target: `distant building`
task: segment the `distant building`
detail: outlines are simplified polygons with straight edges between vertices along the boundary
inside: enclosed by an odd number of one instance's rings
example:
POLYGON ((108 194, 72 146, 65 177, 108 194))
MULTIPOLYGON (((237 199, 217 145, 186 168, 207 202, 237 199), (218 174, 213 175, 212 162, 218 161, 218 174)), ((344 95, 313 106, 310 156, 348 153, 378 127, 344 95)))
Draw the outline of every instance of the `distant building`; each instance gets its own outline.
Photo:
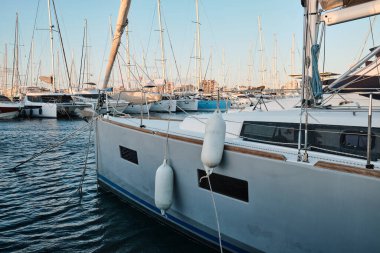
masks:
POLYGON ((204 93, 209 93, 211 94, 215 92, 216 94, 219 85, 218 84, 215 80, 203 80, 201 86, 203 90, 204 93))

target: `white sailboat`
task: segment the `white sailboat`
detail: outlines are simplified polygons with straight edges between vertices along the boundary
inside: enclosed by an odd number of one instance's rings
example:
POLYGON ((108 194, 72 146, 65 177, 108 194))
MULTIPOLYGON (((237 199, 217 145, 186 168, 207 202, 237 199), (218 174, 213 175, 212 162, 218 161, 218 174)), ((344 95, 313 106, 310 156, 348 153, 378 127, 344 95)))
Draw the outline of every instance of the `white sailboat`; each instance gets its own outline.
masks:
MULTIPOLYGON (((162 26, 161 15, 161 1, 157 0, 157 9, 159 28, 160 37, 161 59, 161 70, 162 68, 161 77, 162 79, 160 81, 156 86, 160 86, 165 87, 167 79, 166 66, 165 51, 163 33, 164 31, 162 26)), ((155 112, 176 112, 177 103, 173 96, 169 94, 162 94, 162 100, 154 102, 151 106, 150 111, 155 112)), ((155 82, 156 84, 156 79, 155 82)))
MULTIPOLYGON (((188 117, 183 122, 162 120, 144 120, 109 117, 96 119, 96 150, 98 183, 102 186, 165 223, 202 241, 235 252, 377 252, 380 248, 380 199, 377 195, 380 191, 380 109, 372 107, 372 93, 368 107, 355 109, 338 106, 318 106, 321 96, 316 65, 303 64, 303 97, 305 101, 300 108, 268 112, 241 112, 221 115, 219 111, 212 115, 199 117, 188 117)), ((318 55, 314 50, 319 42, 318 26, 322 20, 329 24, 352 20, 380 13, 380 1, 367 1, 356 6, 345 5, 326 12, 326 2, 334 3, 338 1, 302 0, 305 13, 304 40, 304 60, 313 58, 314 64, 318 55), (319 12, 320 5, 325 8, 319 12)), ((131 0, 122 0, 120 13, 126 18, 131 0)))
POLYGON ((21 111, 23 107, 22 103, 18 102, 13 102, 7 97, 3 95, 0 95, 0 119, 13 119, 18 117, 19 116, 19 112, 21 111))
MULTIPOLYGON (((56 87, 57 79, 55 75, 54 47, 53 40, 53 27, 51 13, 50 0, 48 0, 48 8, 50 39, 51 67, 51 76, 40 76, 41 80, 52 85, 52 91, 45 92, 45 90, 34 87, 27 88, 23 99, 24 107, 23 113, 29 117, 48 118, 58 118, 62 117, 67 118, 75 117, 79 116, 78 112, 87 108, 91 107, 91 105, 86 103, 75 101, 74 100, 71 94, 59 92, 59 87, 56 87)), ((57 23, 59 32, 60 32, 59 26, 57 23)))

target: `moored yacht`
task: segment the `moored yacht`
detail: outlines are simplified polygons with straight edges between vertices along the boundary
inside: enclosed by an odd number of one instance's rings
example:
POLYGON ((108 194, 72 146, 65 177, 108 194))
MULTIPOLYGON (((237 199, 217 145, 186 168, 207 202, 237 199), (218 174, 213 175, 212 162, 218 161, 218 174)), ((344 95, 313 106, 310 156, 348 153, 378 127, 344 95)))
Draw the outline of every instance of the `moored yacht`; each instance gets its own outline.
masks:
POLYGON ((20 111, 21 111, 23 107, 22 103, 18 102, 12 102, 8 97, 1 95, 0 96, 0 119, 13 119, 18 117, 20 111))
MULTIPOLYGON (((182 121, 128 119, 117 117, 98 118, 96 122, 96 156, 98 181, 100 185, 163 222, 204 242, 235 252, 376 252, 380 247, 380 211, 380 200, 377 195, 380 190, 380 109, 371 107, 373 94, 369 94, 368 106, 347 107, 345 103, 335 106, 324 100, 319 76, 318 61, 318 26, 322 21, 328 24, 339 23, 380 13, 380 1, 356 1, 352 2, 307 0, 302 2, 305 11, 304 44, 304 62, 313 62, 312 66, 304 63, 302 102, 298 108, 265 112, 259 111, 221 114, 219 110, 212 115, 191 116, 182 121)), ((130 1, 124 0, 120 12, 126 20, 130 1)))
POLYGON ((27 93, 24 97, 24 109, 23 111, 25 115, 29 117, 46 118, 67 118, 78 117, 80 111, 86 108, 90 108, 92 106, 90 104, 82 102, 76 102, 70 94, 50 92, 42 92, 40 93, 27 93))

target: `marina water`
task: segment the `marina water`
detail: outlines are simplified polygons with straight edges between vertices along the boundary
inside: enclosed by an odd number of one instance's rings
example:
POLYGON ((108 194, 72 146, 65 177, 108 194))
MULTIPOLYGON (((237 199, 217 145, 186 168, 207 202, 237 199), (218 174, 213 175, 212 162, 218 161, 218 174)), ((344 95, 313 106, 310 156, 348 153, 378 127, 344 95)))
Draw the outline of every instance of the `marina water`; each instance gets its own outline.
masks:
POLYGON ((82 198, 77 190, 81 181, 89 138, 88 123, 80 120, 64 120, 47 119, 43 120, 24 120, 0 122, 0 252, 213 252, 212 250, 176 232, 128 205, 113 195, 97 187, 94 145, 94 137, 92 133, 87 162, 87 168, 83 183, 83 191, 82 198), (17 168, 12 170, 18 163, 26 160, 53 145, 57 144, 67 136, 67 142, 39 156, 17 168), (82 129, 74 135, 70 134, 77 129, 82 129))

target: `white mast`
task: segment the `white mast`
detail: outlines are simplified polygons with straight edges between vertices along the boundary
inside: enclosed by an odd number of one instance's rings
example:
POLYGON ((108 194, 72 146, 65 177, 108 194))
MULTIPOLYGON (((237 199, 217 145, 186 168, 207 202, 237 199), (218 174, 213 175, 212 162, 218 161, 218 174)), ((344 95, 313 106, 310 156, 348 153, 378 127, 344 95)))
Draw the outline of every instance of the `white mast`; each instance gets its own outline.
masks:
POLYGON ((53 38, 53 28, 51 14, 50 0, 48 0, 48 11, 49 21, 50 29, 49 27, 50 35, 50 39, 51 57, 51 66, 52 84, 53 90, 55 93, 56 89, 55 85, 54 64, 54 55, 53 38))
POLYGON ((161 9, 160 0, 157 0, 158 15, 159 27, 160 38, 161 54, 161 61, 162 73, 162 77, 164 80, 165 83, 166 81, 166 66, 165 61, 166 63, 165 56, 164 45, 163 34, 163 30, 161 20, 161 9))
POLYGON ((277 49, 277 39, 275 33, 274 35, 274 48, 273 65, 273 88, 275 89, 279 89, 278 84, 278 78, 277 61, 277 49))
POLYGON ((260 43, 261 61, 261 70, 260 68, 261 76, 261 85, 265 85, 266 81, 265 78, 265 74, 264 57, 264 51, 263 44, 262 31, 261 20, 261 16, 258 16, 258 23, 259 35, 260 43))
POLYGON ((33 86, 33 66, 34 50, 34 38, 32 38, 31 49, 31 55, 30 70, 30 86, 33 86))
POLYGON ((14 95, 13 91, 15 87, 17 92, 18 89, 19 81, 19 68, 18 70, 19 64, 19 43, 18 24, 18 13, 16 13, 16 21, 15 32, 14 51, 14 59, 13 66, 11 90, 11 95, 12 101, 15 94, 14 95))
POLYGON ((291 75, 294 75, 295 73, 295 35, 293 32, 292 36, 292 40, 291 55, 291 75))
POLYGON ((112 43, 112 47, 110 53, 103 84, 103 88, 106 88, 108 84, 110 76, 119 46, 120 46, 121 37, 123 33, 124 29, 127 24, 127 19, 128 13, 131 3, 132 0, 121 0, 118 17, 115 32, 112 43))
POLYGON ((85 56, 86 56, 85 59, 86 78, 86 81, 88 87, 89 80, 90 82, 89 77, 89 61, 88 44, 88 30, 87 19, 85 19, 85 49, 86 47, 85 56))
POLYGON ((60 69, 59 53, 59 50, 57 50, 57 58, 56 56, 57 64, 57 77, 56 84, 58 92, 60 92, 61 87, 60 86, 60 74, 61 76, 60 69))
POLYGON ((252 44, 252 48, 249 49, 248 66, 248 76, 247 81, 249 85, 253 84, 253 46, 252 44))
POLYGON ((5 61, 4 65, 5 75, 5 91, 7 90, 8 80, 8 65, 7 67, 8 57, 7 44, 5 44, 5 61))
POLYGON ((199 11, 198 0, 195 1, 196 5, 196 18, 197 36, 197 54, 196 58, 197 64, 197 68, 198 74, 197 72, 198 78, 198 90, 202 88, 201 86, 202 84, 202 74, 201 53, 200 34, 200 28, 199 11))
POLYGON ((303 30, 304 36, 303 61, 304 61, 302 73, 302 80, 303 84, 302 91, 302 99, 309 100, 313 98, 310 85, 311 80, 309 79, 312 75, 312 71, 310 61, 311 63, 311 49, 313 45, 317 43, 318 33, 318 22, 319 20, 317 12, 318 12, 318 6, 319 0, 307 0, 305 8, 304 32, 303 30))

